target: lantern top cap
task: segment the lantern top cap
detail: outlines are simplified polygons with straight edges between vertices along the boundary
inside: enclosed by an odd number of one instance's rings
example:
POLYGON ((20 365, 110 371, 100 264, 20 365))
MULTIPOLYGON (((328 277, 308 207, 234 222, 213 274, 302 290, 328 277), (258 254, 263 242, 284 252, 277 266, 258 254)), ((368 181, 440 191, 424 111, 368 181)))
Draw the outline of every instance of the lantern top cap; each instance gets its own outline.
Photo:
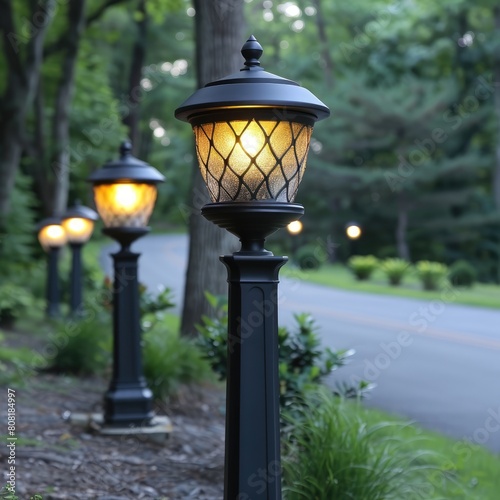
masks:
POLYGON ((108 162, 100 169, 92 173, 87 180, 94 184, 109 184, 123 182, 127 182, 153 184, 164 182, 165 178, 157 169, 145 162, 138 159, 131 154, 132 148, 130 141, 123 141, 119 147, 120 157, 118 160, 112 160, 108 162))
POLYGON ((52 216, 44 219, 39 222, 36 226, 37 233, 38 232, 39 232, 44 228, 48 226, 55 225, 61 225, 62 219, 61 221, 61 217, 56 216, 52 216))
POLYGON ((76 200, 74 206, 70 207, 65 213, 62 218, 63 220, 73 218, 81 218, 86 219, 91 221, 95 221, 98 219, 98 215, 95 211, 88 207, 82 205, 80 200, 76 200))
POLYGON ((264 108, 280 110, 286 110, 286 115, 292 122, 294 113, 308 114, 313 121, 321 120, 329 116, 330 112, 327 106, 306 89, 295 82, 264 71, 259 60, 263 52, 262 47, 253 35, 243 45, 241 52, 245 60, 243 68, 238 72, 209 83, 189 97, 175 112, 175 117, 188 123, 202 115, 207 115, 211 112, 242 108, 264 108))

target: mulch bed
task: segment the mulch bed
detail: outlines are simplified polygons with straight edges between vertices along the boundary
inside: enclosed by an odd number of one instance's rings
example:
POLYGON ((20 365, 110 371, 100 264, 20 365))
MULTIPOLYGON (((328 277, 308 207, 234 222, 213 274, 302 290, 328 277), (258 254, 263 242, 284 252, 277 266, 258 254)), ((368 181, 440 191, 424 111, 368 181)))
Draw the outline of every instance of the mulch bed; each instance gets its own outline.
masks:
MULTIPOLYGON (((41 374, 12 389, 16 389, 16 492, 20 500, 29 499, 30 495, 41 494, 44 500, 77 499, 119 500, 136 499, 175 500, 179 499, 218 500, 223 496, 224 424, 224 395, 222 389, 211 387, 183 388, 176 399, 157 409, 157 414, 166 415, 172 420, 173 431, 169 438, 161 444, 134 437, 125 436, 107 437, 70 424, 67 419, 69 412, 99 412, 108 381, 101 379, 81 379, 50 374, 41 374)), ((4 444, 0 448, 1 480, 4 485, 7 479, 7 455, 9 451, 4 444)), ((0 429, 0 436, 7 433, 6 407, 2 402, 7 400, 7 387, 1 389, 2 424, 6 429, 0 429)))

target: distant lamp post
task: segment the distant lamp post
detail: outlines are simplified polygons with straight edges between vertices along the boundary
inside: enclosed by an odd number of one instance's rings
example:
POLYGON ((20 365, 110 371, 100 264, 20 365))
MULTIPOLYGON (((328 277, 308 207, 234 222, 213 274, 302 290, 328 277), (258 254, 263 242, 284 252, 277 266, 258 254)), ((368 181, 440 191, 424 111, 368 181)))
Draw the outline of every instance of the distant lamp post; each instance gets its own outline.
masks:
POLYGON ((131 251, 130 246, 134 241, 148 233, 150 229, 147 225, 154 208, 157 195, 157 184, 164 181, 164 176, 150 165, 137 159, 131 155, 132 146, 128 141, 121 144, 119 160, 109 162, 91 175, 88 179, 93 185, 96 208, 105 225, 103 233, 115 239, 122 247, 119 252, 112 254, 114 263, 113 308, 113 336, 114 340, 113 371, 112 379, 104 401, 104 422, 109 425, 140 425, 149 424, 153 416, 152 409, 152 394, 146 383, 143 374, 140 338, 141 334, 137 265, 139 254, 131 251))
POLYGON ((356 253, 357 240, 361 237, 362 233, 362 228, 358 223, 354 222, 348 222, 345 227, 346 234, 349 240, 349 255, 352 256, 356 253))
POLYGON ((361 236, 362 232, 361 228, 358 223, 352 222, 347 224, 345 229, 347 237, 351 240, 355 240, 359 238, 361 236))
POLYGON ((46 298, 47 302, 46 311, 47 316, 54 318, 60 316, 60 294, 58 270, 58 261, 60 250, 67 242, 67 235, 61 223, 61 219, 56 217, 51 217, 40 222, 38 226, 38 238, 41 245, 48 255, 48 266, 46 290, 46 298))
POLYGON ((299 236, 303 229, 303 224, 300 220, 296 220, 291 222, 287 225, 287 229, 288 233, 292 236, 292 256, 295 256, 298 246, 298 242, 299 236))
POLYGON ((264 238, 302 216, 304 210, 302 206, 293 202, 304 173, 312 130, 315 122, 330 115, 328 108, 307 90, 295 83, 264 71, 260 66, 261 46, 253 36, 243 45, 244 68, 238 73, 208 84, 188 98, 176 111, 176 117, 192 124, 200 169, 213 202, 202 207, 202 216, 239 237, 241 244, 240 251, 220 258, 228 270, 229 296, 228 360, 226 427, 225 500, 243 498, 276 500, 281 498, 277 313, 277 295, 278 273, 288 258, 275 256, 264 248, 264 238), (253 483, 250 479, 262 471, 272 477, 266 482, 253 483))
POLYGON ((88 207, 82 206, 78 200, 74 206, 68 209, 62 220, 62 225, 66 233, 68 242, 72 250, 72 261, 70 285, 71 289, 70 294, 70 310, 72 315, 77 316, 81 314, 83 305, 82 294, 82 262, 81 253, 83 245, 88 242, 92 234, 94 227, 94 223, 98 218, 98 214, 93 210, 88 207))

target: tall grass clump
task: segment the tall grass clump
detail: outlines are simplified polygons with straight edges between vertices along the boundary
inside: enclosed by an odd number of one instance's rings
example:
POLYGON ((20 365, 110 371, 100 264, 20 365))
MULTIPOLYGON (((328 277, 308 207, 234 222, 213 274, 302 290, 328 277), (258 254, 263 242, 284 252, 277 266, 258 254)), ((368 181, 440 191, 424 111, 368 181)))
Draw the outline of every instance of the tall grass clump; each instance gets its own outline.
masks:
POLYGON ((381 264, 381 268, 388 280, 390 285, 395 286, 400 285, 403 278, 407 273, 411 266, 406 260, 398 258, 389 258, 384 260, 381 264))
POLYGON ((366 424, 361 413, 344 401, 321 390, 310 394, 299 416, 284 418, 289 422, 286 431, 287 440, 284 445, 283 468, 284 488, 287 500, 321 500, 344 499, 367 500, 438 499, 435 489, 430 478, 432 473, 438 472, 436 467, 431 465, 432 455, 424 450, 415 450, 415 442, 410 446, 407 439, 397 436, 401 424, 391 423, 366 424))
POLYGON ((372 255, 365 256, 352 256, 348 261, 348 266, 358 280, 367 280, 371 277, 372 273, 376 270, 379 264, 377 258, 372 255))
POLYGON ((178 332, 167 327, 164 321, 157 321, 154 326, 143 334, 143 355, 144 375, 155 399, 164 401, 174 394, 182 384, 198 383, 214 378, 209 363, 204 359, 198 347, 190 340, 181 336, 178 332))
POLYGON ((417 274, 423 286, 424 290, 437 290, 441 285, 447 276, 448 272, 448 269, 446 265, 438 262, 423 261, 419 261, 416 265, 417 274))

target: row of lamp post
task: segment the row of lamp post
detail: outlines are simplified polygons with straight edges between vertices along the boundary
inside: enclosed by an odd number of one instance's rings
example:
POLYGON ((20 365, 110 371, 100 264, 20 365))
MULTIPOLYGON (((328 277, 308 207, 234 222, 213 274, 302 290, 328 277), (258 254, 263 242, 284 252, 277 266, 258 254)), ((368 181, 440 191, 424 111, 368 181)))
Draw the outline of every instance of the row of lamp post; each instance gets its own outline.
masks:
MULTIPOLYGON (((278 309, 278 272, 288 258, 274 255, 264 247, 266 237, 302 216, 305 208, 293 202, 304 173, 314 123, 329 116, 329 109, 310 92, 296 83, 264 71, 259 62, 263 49, 252 35, 243 46, 244 66, 240 72, 208 84, 188 98, 175 112, 176 117, 191 124, 195 137, 199 165, 212 201, 201 209, 206 219, 236 235, 241 241, 241 250, 219 258, 227 268, 229 291, 227 402, 224 500, 281 500, 277 313, 278 309), (257 488, 250 479, 263 471, 272 471, 273 477, 257 488)), ((147 425, 151 423, 151 393, 144 382, 140 352, 140 332, 137 273, 138 254, 130 250, 131 243, 148 232, 147 224, 156 200, 156 185, 165 179, 157 170, 131 156, 129 143, 122 144, 120 160, 109 163, 91 175, 96 207, 105 225, 103 232, 120 243, 121 250, 114 254, 113 316, 114 346, 112 382, 105 396, 105 422, 109 425, 147 425)))
POLYGON ((38 238, 41 245, 48 254, 47 296, 47 307, 46 312, 49 317, 56 317, 60 315, 60 299, 58 269, 58 260, 60 249, 68 243, 72 250, 72 261, 70 283, 70 310, 73 317, 82 314, 83 301, 82 292, 82 266, 81 251, 84 244, 88 242, 93 232, 94 224, 98 217, 95 211, 76 202, 75 206, 70 208, 63 217, 50 217, 40 222, 38 226, 38 238))

